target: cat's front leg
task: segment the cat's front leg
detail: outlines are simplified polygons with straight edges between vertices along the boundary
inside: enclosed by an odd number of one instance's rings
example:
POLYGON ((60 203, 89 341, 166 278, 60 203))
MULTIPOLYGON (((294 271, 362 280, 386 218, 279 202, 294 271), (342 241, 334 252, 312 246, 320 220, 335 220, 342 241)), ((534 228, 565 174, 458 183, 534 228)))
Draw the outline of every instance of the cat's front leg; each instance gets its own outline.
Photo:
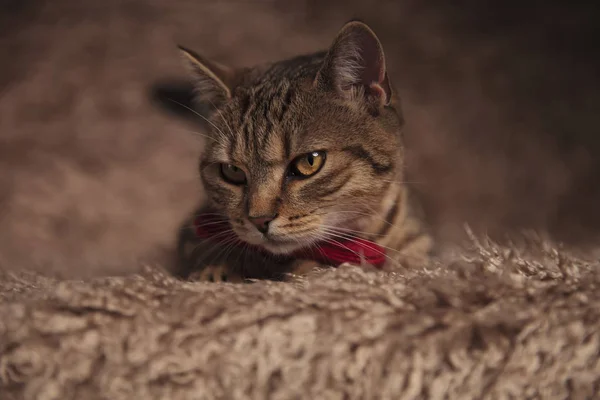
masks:
MULTIPOLYGON (((310 260, 295 260, 291 266, 289 275, 292 277, 296 276, 297 277, 299 276, 304 277, 314 272, 325 269, 333 268, 333 266, 310 260)), ((359 265, 346 262, 336 267, 335 268, 358 267, 359 265)), ((360 267, 365 269, 376 271, 379 269, 369 265, 362 265, 360 267)))
POLYGON ((241 275, 224 264, 220 265, 210 265, 206 266, 199 270, 192 272, 187 278, 192 281, 215 282, 220 282, 243 283, 245 280, 241 275))
POLYGON ((306 276, 313 272, 318 270, 327 268, 331 268, 333 266, 323 264, 316 261, 310 260, 304 260, 300 259, 292 262, 289 274, 292 276, 306 276))

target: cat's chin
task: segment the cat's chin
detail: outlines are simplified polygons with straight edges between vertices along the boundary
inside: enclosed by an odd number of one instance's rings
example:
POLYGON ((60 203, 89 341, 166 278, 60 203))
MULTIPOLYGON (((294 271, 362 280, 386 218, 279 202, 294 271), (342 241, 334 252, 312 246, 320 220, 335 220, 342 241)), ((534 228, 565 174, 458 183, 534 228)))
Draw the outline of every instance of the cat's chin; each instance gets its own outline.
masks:
POLYGON ((270 253, 277 255, 287 255, 306 247, 310 245, 310 243, 305 243, 301 240, 286 240, 275 237, 267 238, 248 238, 240 237, 241 240, 254 246, 260 247, 270 253))
POLYGON ((267 239, 260 244, 260 246, 269 252, 273 254, 280 255, 287 255, 299 250, 308 246, 309 244, 298 240, 292 241, 287 240, 267 239))

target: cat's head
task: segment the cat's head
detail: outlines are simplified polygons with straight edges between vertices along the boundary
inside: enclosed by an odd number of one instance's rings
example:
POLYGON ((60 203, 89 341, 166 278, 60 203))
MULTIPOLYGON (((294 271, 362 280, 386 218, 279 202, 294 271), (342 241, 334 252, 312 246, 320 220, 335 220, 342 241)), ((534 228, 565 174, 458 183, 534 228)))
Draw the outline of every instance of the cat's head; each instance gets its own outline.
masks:
POLYGON ((211 208, 228 219, 235 233, 245 242, 261 246, 274 253, 284 254, 326 238, 333 239, 363 229, 373 215, 381 211, 384 202, 389 205, 395 183, 401 178, 402 164, 401 128, 402 120, 388 77, 383 49, 376 35, 363 22, 351 21, 341 29, 327 52, 253 68, 232 69, 206 59, 190 50, 182 49, 195 82, 198 102, 211 105, 208 138, 200 163, 201 176, 211 208))

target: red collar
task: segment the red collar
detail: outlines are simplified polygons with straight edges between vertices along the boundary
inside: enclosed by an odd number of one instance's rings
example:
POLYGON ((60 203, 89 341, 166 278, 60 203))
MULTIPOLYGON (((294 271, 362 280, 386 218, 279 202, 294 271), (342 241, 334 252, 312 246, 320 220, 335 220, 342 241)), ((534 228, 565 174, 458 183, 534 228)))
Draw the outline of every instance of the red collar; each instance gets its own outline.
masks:
MULTIPOLYGON (((288 258, 312 260, 326 264, 337 266, 346 262, 361 265, 364 263, 372 265, 378 268, 382 267, 386 260, 385 249, 371 241, 356 237, 341 240, 336 237, 335 241, 326 241, 320 242, 308 248, 301 249, 288 256, 288 258)), ((228 221, 218 216, 211 214, 200 214, 194 221, 194 227, 197 236, 204 239, 209 239, 219 243, 234 244, 241 247, 248 247, 248 244, 240 240, 230 228, 228 221)), ((257 251, 269 253, 264 249, 257 246, 253 246, 257 251)))

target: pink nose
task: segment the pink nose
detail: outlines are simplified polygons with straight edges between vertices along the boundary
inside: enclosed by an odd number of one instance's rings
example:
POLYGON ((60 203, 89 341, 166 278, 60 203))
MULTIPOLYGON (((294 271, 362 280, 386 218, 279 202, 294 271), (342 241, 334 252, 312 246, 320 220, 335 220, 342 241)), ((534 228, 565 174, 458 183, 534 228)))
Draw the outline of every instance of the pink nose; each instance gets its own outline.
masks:
POLYGON ((253 225, 262 233, 264 234, 268 232, 269 227, 269 223, 274 220, 277 216, 276 213, 275 215, 267 216, 258 216, 254 217, 250 216, 248 218, 253 225))

